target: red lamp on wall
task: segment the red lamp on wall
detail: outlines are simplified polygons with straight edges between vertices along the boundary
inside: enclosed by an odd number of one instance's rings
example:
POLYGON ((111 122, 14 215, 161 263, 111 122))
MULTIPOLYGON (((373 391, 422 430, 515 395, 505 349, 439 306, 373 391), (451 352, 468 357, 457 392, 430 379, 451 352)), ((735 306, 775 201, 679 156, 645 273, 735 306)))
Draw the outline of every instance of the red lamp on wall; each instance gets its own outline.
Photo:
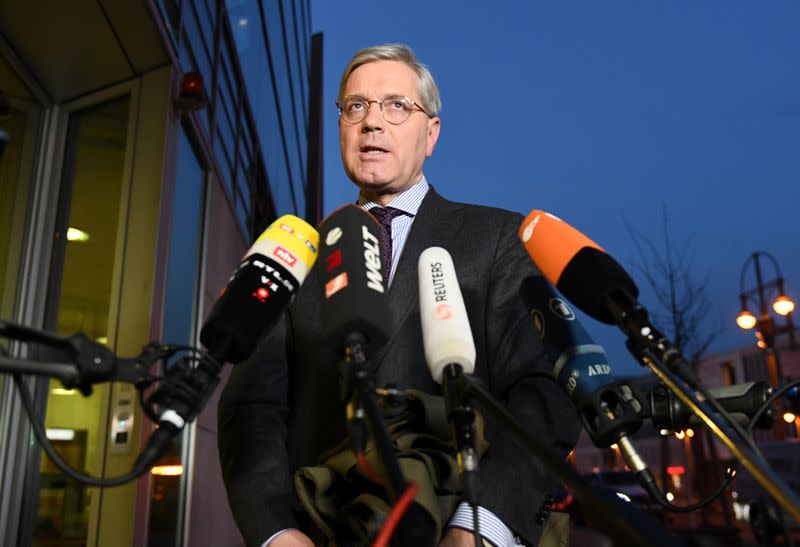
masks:
POLYGON ((193 71, 182 74, 180 85, 175 101, 175 108, 181 114, 192 112, 205 108, 208 104, 206 98, 205 89, 202 74, 197 71, 193 71))

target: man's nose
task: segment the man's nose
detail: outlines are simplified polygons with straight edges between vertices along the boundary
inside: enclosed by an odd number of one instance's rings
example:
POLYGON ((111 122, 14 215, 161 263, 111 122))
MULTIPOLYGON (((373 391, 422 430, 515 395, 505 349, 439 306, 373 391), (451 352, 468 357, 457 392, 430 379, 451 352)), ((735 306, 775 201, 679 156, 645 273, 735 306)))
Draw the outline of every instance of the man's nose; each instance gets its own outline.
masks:
POLYGON ((383 129, 385 121, 382 116, 381 105, 376 102, 372 102, 368 110, 365 117, 362 121, 362 131, 366 132, 383 129))

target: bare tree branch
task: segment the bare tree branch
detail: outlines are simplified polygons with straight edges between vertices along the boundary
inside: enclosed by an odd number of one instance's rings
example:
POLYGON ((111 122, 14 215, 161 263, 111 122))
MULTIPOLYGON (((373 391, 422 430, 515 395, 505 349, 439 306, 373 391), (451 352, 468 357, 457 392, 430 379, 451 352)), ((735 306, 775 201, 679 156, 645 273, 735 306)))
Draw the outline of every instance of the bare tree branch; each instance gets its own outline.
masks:
POLYGON ((658 245, 634 228, 623 215, 623 221, 637 251, 638 259, 632 268, 644 277, 656 297, 658 308, 651 313, 654 323, 664 329, 665 333, 691 364, 697 362, 708 349, 713 341, 723 331, 719 320, 715 326, 710 325, 710 317, 713 306, 707 295, 708 275, 698 281, 692 269, 693 257, 690 251, 693 237, 689 237, 679 245, 675 245, 669 230, 669 220, 666 205, 662 203, 661 220, 661 241, 658 245))

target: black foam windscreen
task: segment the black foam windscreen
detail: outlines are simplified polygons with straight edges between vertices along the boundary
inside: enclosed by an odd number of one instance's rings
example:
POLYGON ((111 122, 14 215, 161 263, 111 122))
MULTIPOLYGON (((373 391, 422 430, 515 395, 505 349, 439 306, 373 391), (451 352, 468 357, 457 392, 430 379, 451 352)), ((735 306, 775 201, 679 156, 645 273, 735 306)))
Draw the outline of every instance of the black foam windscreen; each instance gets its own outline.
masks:
POLYGON ((258 253, 254 253, 246 257, 239 265, 232 275, 223 293, 214 305, 201 331, 200 339, 214 357, 223 362, 238 363, 247 358, 254 350, 262 334, 272 326, 288 306, 292 295, 300 285, 290 272, 275 260, 258 253))
POLYGON ((284 215, 273 222, 255 241, 229 279, 226 286, 212 308, 200 334, 201 341, 217 360, 237 363, 245 359, 253 352, 259 340, 275 323, 278 318, 287 308, 293 296, 300 287, 317 258, 318 232, 303 220, 292 215, 284 215))
POLYGON ((634 299, 638 297, 638 289, 633 281, 621 265, 606 253, 595 248, 584 247, 571 259, 558 280, 557 289, 577 307, 595 319, 608 324, 616 324, 608 308, 608 296, 616 292, 623 291, 634 299))
POLYGON ((320 239, 320 259, 317 265, 322 295, 321 319, 324 338, 333 344, 344 345, 350 335, 359 334, 366 338, 368 348, 375 350, 388 339, 391 327, 387 296, 388 288, 385 274, 385 266, 382 261, 380 226, 373 216, 356 205, 351 204, 339 208, 323 220, 319 227, 320 239))

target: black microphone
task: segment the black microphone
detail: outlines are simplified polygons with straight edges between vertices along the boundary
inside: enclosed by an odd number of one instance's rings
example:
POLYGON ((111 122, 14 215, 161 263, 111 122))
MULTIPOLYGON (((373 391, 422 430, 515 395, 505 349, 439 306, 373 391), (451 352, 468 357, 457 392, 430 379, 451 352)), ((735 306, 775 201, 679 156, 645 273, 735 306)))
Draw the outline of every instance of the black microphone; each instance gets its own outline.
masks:
POLYGON ((519 289, 523 302, 530 311, 533 324, 543 343, 545 352, 554 364, 553 375, 575 404, 587 432, 596 446, 602 448, 618 442, 621 436, 634 434, 641 426, 642 397, 635 388, 624 382, 616 380, 603 348, 592 339, 577 319, 574 312, 545 278, 536 276, 527 278, 519 289))
POLYGON ((430 247, 421 253, 418 263, 420 313, 426 362, 435 381, 443 384, 448 416, 450 420, 459 469, 463 483, 465 500, 472 504, 477 502, 477 487, 478 457, 475 446, 474 431, 474 412, 460 386, 460 377, 464 374, 473 374, 475 367, 476 350, 463 299, 457 279, 454 264, 448 251, 440 247, 430 247))
MULTIPOLYGON (((755 381, 709 389, 708 391, 719 404, 741 427, 749 427, 751 420, 760 410, 772 394, 772 389, 768 383, 763 381, 755 381)), ((651 389, 647 395, 644 418, 650 416, 654 425, 658 428, 677 431, 690 427, 696 427, 702 425, 698 417, 685 405, 663 384, 659 384, 651 389)), ((774 417, 769 409, 763 412, 754 426, 761 429, 769 429, 774 421, 774 417)))
POLYGON ((358 341, 366 349, 375 350, 388 340, 391 329, 384 270, 386 266, 381 263, 381 238, 379 224, 373 216, 356 205, 349 204, 338 209, 325 218, 320 225, 320 260, 318 267, 320 286, 322 293, 321 321, 323 338, 337 345, 358 341))
POLYGON ((316 230, 303 220, 292 215, 284 215, 272 223, 261 235, 247 252, 239 265, 233 273, 211 311, 201 330, 200 339, 212 356, 220 362, 239 363, 251 355, 264 332, 271 328, 287 307, 316 260, 319 236, 316 230))
POLYGON ((220 368, 224 362, 238 363, 250 356, 264 332, 272 326, 286 309, 317 257, 318 232, 299 217, 284 215, 272 223, 253 244, 231 276, 201 330, 200 339, 209 352, 192 360, 182 359, 172 365, 167 372, 166 378, 149 400, 159 406, 158 425, 136 462, 136 469, 145 469, 156 461, 186 424, 192 421, 203 408, 218 385, 220 368))
MULTIPOLYGON (((337 209, 320 223, 320 260, 317 265, 318 277, 322 294, 320 311, 323 339, 338 348, 342 348, 344 358, 340 365, 341 377, 341 399, 346 402, 347 419, 356 453, 364 451, 367 434, 367 422, 385 474, 388 497, 391 503, 396 503, 407 488, 407 484, 395 452, 395 447, 389 435, 384 417, 376 396, 376 387, 366 355, 378 349, 389 339, 391 331, 391 319, 384 273, 389 265, 382 263, 380 226, 374 216, 355 205, 350 204, 337 209)), ((434 534, 433 523, 419 506, 411 504, 396 529, 400 545, 430 545, 434 534)))

